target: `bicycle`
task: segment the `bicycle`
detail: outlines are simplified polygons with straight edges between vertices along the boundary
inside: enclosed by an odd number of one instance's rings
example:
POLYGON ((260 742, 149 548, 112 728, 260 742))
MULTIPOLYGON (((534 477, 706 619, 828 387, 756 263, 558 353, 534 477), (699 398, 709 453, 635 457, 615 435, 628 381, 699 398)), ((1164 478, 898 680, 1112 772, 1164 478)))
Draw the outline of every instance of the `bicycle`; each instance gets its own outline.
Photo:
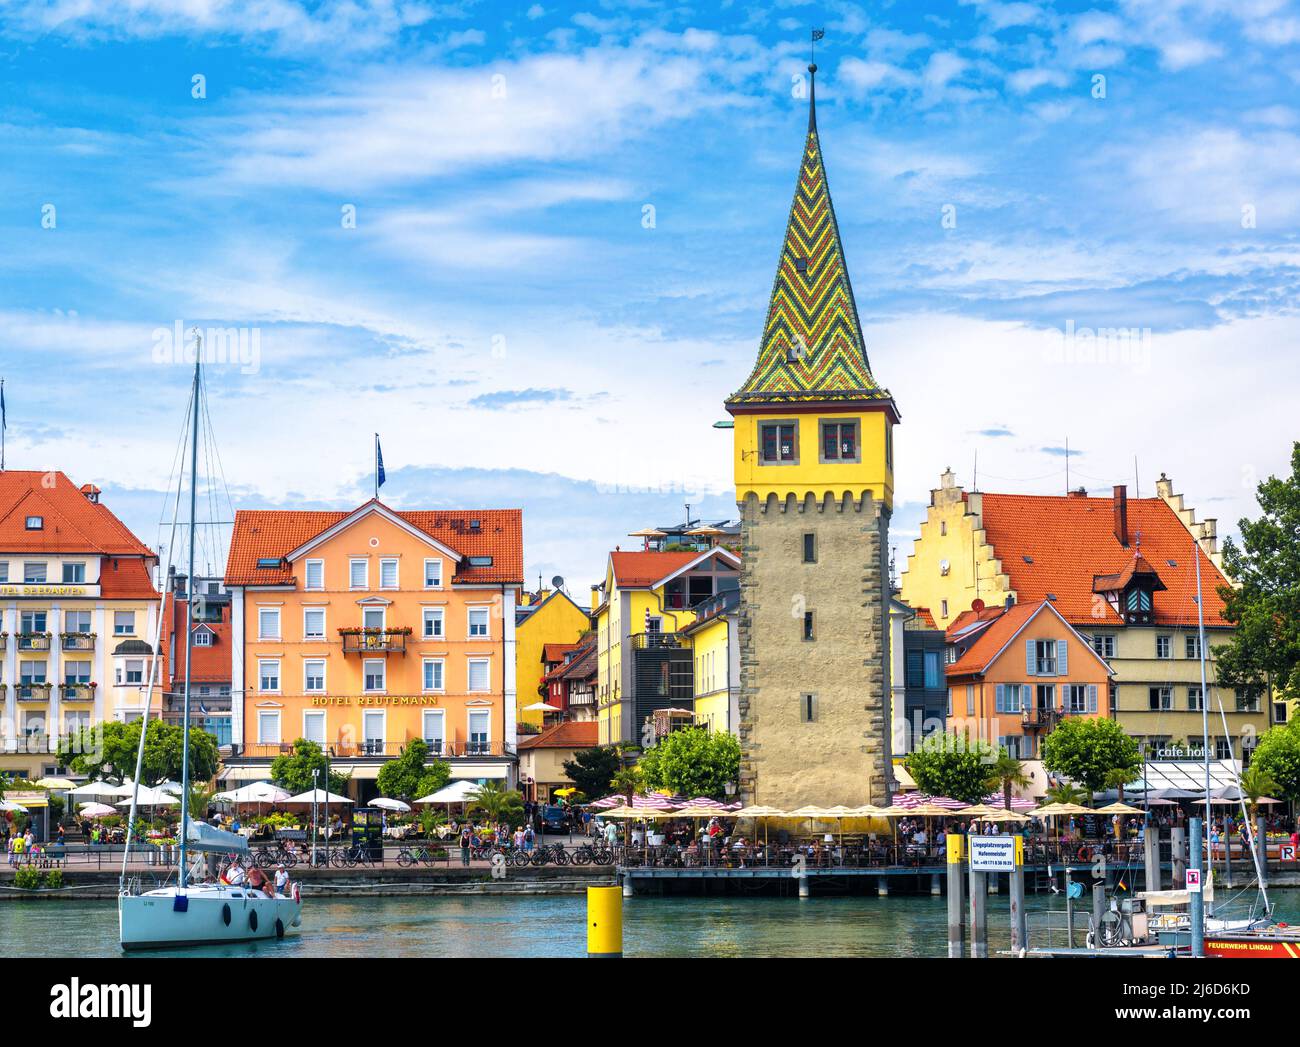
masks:
POLYGON ((354 868, 361 864, 373 868, 377 864, 370 854, 369 848, 355 845, 344 850, 341 856, 342 864, 349 868, 354 868))
POLYGON ((292 868, 297 865, 301 857, 299 853, 286 847, 282 841, 277 841, 275 845, 259 849, 254 860, 260 868, 266 869, 282 863, 287 868, 292 868))
POLYGON ((408 867, 418 864, 432 865, 438 860, 429 848, 423 845, 413 846, 404 845, 400 847, 396 860, 400 867, 408 867))

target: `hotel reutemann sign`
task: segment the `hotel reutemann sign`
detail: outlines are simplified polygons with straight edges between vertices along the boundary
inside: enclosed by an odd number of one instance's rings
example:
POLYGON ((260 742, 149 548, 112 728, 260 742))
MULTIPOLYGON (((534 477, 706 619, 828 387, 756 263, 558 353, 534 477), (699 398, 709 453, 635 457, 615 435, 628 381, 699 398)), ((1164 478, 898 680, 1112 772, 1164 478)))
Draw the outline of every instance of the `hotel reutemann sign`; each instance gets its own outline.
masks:
POLYGON ((98 596, 99 586, 34 583, 32 584, 0 584, 0 597, 21 597, 38 598, 98 596))
POLYGON ((438 695, 368 695, 364 696, 315 696, 310 699, 313 706, 348 706, 352 705, 365 706, 437 706, 442 696, 438 695))
POLYGON ((972 870, 988 872, 1012 872, 1023 860, 1023 839, 1018 835, 1000 835, 996 836, 968 836, 970 852, 970 863, 972 870))

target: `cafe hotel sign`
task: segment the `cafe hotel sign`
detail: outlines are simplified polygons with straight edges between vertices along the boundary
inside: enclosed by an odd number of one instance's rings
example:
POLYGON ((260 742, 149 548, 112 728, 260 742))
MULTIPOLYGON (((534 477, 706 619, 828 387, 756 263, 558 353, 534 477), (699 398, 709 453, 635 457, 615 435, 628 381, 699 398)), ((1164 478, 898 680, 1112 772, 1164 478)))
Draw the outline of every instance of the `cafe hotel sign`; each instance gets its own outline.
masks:
POLYGON ((41 598, 64 597, 84 597, 96 594, 91 592, 92 587, 97 590, 98 586, 51 584, 0 584, 0 597, 32 597, 41 598))

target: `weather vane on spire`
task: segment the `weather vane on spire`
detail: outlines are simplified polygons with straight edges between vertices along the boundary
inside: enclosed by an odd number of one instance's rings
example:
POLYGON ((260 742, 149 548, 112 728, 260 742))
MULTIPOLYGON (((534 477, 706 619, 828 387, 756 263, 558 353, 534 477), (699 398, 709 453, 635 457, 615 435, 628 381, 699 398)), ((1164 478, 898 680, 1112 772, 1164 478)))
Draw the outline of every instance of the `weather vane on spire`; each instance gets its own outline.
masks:
POLYGON ((813 28, 811 31, 810 56, 810 71, 816 71, 815 54, 815 43, 824 38, 825 34, 824 29, 813 28))

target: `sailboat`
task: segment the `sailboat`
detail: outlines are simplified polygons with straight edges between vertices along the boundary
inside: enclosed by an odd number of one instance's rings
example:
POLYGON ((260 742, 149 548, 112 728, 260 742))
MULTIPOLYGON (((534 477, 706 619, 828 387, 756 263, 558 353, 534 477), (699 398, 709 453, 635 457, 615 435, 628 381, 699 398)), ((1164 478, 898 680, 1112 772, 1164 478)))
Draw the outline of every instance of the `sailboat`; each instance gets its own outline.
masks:
MULTIPOLYGON (((175 884, 139 893, 126 876, 139 787, 133 789, 126 849, 124 853, 118 900, 120 945, 125 950, 167 948, 224 944, 282 938, 301 927, 301 894, 295 883, 284 897, 240 885, 190 882, 189 853, 248 855, 248 842, 244 837, 192 819, 189 809, 191 781, 189 759, 192 654, 195 604, 195 548, 198 476, 198 447, 202 385, 202 343, 197 344, 192 392, 189 449, 190 461, 189 563, 183 698, 183 759, 178 877, 175 884)), ((155 633, 134 782, 140 781, 147 723, 157 671, 167 597, 175 597, 169 590, 163 597, 155 633)), ((182 466, 177 486, 177 510, 184 471, 182 466)), ((168 568, 174 543, 168 542, 168 568)), ((172 525, 174 537, 177 522, 174 515, 172 525)))

